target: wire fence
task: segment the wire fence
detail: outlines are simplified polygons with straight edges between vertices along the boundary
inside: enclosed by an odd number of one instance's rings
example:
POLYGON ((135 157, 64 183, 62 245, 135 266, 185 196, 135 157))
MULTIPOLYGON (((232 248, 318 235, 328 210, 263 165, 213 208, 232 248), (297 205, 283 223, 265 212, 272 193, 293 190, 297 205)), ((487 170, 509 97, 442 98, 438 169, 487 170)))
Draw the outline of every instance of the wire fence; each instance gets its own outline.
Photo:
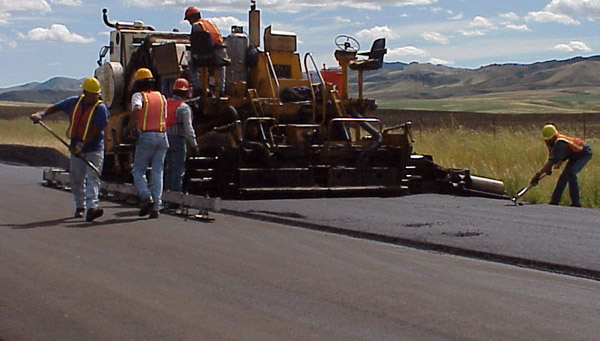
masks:
POLYGON ((425 130, 448 128, 453 129, 471 129, 491 132, 494 136, 500 129, 520 129, 538 132, 545 123, 554 123, 562 131, 568 132, 569 135, 580 137, 584 139, 595 139, 600 138, 600 113, 589 113, 567 114, 560 113, 550 114, 505 114, 462 112, 450 112, 415 110, 404 110, 382 109, 376 111, 376 116, 387 126, 397 125, 411 120, 413 127, 413 131, 416 135, 425 130))

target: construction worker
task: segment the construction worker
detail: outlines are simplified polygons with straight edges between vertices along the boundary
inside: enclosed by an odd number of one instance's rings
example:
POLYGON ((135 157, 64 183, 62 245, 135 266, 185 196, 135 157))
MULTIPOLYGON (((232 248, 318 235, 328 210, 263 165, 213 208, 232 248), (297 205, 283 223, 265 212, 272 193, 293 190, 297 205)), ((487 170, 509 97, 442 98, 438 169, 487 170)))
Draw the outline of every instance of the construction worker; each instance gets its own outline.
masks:
MULTIPOLYGON (((197 7, 191 6, 186 9, 184 16, 184 19, 188 21, 192 27, 191 31, 191 35, 193 38, 195 32, 200 31, 207 31, 210 35, 213 44, 216 49, 216 57, 222 61, 227 61, 227 54, 224 45, 224 40, 217 26, 209 20, 201 18, 201 14, 197 7)), ((219 92, 219 96, 225 94, 225 81, 226 71, 225 66, 221 66, 217 69, 218 73, 218 78, 214 80, 217 82, 217 91, 219 92)), ((195 89, 200 89, 201 87, 198 71, 198 67, 194 62, 193 57, 190 63, 190 68, 192 83, 195 89)))
POLYGON ((131 102, 132 113, 135 118, 139 135, 137 141, 132 172, 134 183, 141 201, 139 216, 144 216, 150 214, 150 218, 158 218, 162 199, 164 159, 169 146, 166 131, 167 100, 159 91, 154 91, 155 82, 152 72, 147 68, 139 68, 134 75, 136 92, 132 95, 131 102), (152 166, 150 187, 146 177, 146 171, 149 165, 152 166))
POLYGON ((592 157, 592 149, 579 138, 573 138, 560 134, 554 124, 546 124, 542 130, 542 136, 549 151, 549 159, 544 165, 532 178, 530 182, 531 185, 536 185, 543 174, 551 174, 553 166, 557 170, 563 162, 568 160, 567 164, 559 177, 551 198, 550 204, 555 206, 559 204, 565 188, 568 182, 571 201, 571 206, 577 207, 581 207, 579 189, 577 175, 592 157))
POLYGON ((198 147, 195 132, 192 125, 192 112, 191 107, 184 101, 188 97, 189 87, 189 82, 184 78, 179 78, 174 81, 172 96, 167 100, 168 104, 168 113, 166 122, 169 145, 165 161, 165 189, 172 191, 181 192, 182 188, 182 180, 185 173, 185 164, 187 149, 187 142, 196 151, 198 147))
POLYGON ((98 199, 100 184, 99 174, 86 164, 85 160, 91 163, 101 172, 104 159, 104 128, 108 123, 109 113, 108 109, 100 99, 101 91, 99 81, 93 77, 87 77, 82 84, 82 94, 64 99, 43 111, 30 115, 33 122, 38 123, 45 117, 61 111, 69 115, 69 124, 66 134, 70 141, 70 168, 69 172, 71 189, 74 197, 75 205, 74 218, 83 217, 86 210, 85 218, 88 223, 103 215, 103 209, 99 207, 99 199, 98 199))

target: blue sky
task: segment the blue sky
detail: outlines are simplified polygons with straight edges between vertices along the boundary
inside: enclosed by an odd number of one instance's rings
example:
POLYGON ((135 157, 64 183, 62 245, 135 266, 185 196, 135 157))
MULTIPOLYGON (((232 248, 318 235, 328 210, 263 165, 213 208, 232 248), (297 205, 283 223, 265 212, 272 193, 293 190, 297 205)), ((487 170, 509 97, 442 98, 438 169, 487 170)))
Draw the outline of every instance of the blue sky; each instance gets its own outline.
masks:
MULTIPOLYGON (((504 0, 500 1, 480 0, 337 0, 257 0, 257 7, 261 10, 263 27, 271 24, 274 29, 297 32, 299 53, 312 52, 318 65, 334 66, 334 38, 341 33, 356 37, 361 43, 361 50, 368 50, 374 38, 386 36, 388 51, 386 61, 433 63, 455 67, 474 68, 490 64, 525 63, 600 54, 600 0, 504 0)), ((108 8, 110 20, 128 21, 141 20, 159 30, 189 30, 188 22, 182 21, 186 6, 194 5, 201 9, 203 17, 212 19, 226 36, 232 25, 246 25, 250 1, 240 0, 191 1, 187 0, 0 0, 0 88, 62 76, 77 78, 93 75, 100 48, 108 43, 109 28, 102 23, 101 8, 108 8)))

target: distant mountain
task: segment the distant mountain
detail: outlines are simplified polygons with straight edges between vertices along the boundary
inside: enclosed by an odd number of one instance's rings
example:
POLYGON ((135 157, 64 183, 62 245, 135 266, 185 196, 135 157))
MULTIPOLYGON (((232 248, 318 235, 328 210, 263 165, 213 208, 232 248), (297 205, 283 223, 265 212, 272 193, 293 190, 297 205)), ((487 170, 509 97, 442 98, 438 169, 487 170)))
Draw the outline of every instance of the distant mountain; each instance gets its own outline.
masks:
POLYGON ((82 92, 80 86, 82 81, 83 80, 63 77, 55 77, 41 83, 39 82, 34 82, 8 88, 0 89, 0 101, 30 102, 35 103, 54 103, 69 96, 76 95, 82 92))
POLYGON ((438 65, 413 63, 409 64, 395 63, 386 63, 381 70, 365 72, 365 90, 373 98, 418 99, 434 99, 492 93, 515 91, 600 86, 600 55, 586 58, 580 57, 559 61, 555 60, 529 64, 494 64, 475 69, 454 68, 438 65))
MULTIPOLYGON (((435 99, 471 96, 483 94, 533 90, 573 88, 578 87, 600 87, 600 55, 591 57, 578 57, 566 60, 554 60, 529 64, 494 64, 475 69, 456 68, 439 65, 412 63, 385 63, 381 69, 365 72, 365 92, 369 98, 382 99, 435 99)), ((35 82, 0 90, 0 101, 9 101, 43 103, 54 103, 68 96, 80 94, 81 79, 56 77, 42 83, 35 82)), ((356 72, 351 70, 349 84, 351 93, 356 94, 356 72)))

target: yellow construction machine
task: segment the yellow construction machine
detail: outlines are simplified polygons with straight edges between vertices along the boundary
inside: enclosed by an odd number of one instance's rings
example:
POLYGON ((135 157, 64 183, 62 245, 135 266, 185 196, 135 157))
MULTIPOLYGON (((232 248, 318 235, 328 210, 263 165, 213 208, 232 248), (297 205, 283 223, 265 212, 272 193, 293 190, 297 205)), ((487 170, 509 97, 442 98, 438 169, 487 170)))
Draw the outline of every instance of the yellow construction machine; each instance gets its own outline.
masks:
POLYGON ((95 76, 100 80, 105 103, 109 106, 111 116, 106 132, 104 180, 129 183, 137 134, 129 103, 135 71, 141 67, 149 68, 155 76, 158 89, 168 96, 174 80, 180 77, 190 78, 191 54, 201 54, 199 69, 201 85, 187 101, 195 111, 193 121, 199 146, 199 154, 188 157, 183 188, 187 193, 225 197, 359 196, 405 194, 426 191, 503 196, 504 188, 500 181, 472 176, 467 170, 445 169, 435 164, 430 156, 413 154, 410 122, 392 127, 384 127, 374 115, 375 101, 363 98, 363 72, 381 68, 386 51, 384 39, 376 39, 370 51, 360 52, 355 38, 343 35, 334 39, 338 49, 333 53, 340 66, 334 70, 320 70, 310 52, 301 56, 297 50, 297 35, 292 32, 278 31, 269 26, 264 29, 262 43, 260 37, 260 13, 253 0, 249 11, 248 32, 235 25, 224 41, 228 59, 218 58, 215 46, 197 41, 188 33, 172 31, 159 31, 141 22, 110 22, 105 8, 103 15, 104 23, 113 29, 110 33, 110 44, 101 49, 95 76), (211 75, 224 65, 226 70, 224 94, 220 94, 211 75), (358 98, 350 98, 348 86, 349 72, 358 72, 358 98))

